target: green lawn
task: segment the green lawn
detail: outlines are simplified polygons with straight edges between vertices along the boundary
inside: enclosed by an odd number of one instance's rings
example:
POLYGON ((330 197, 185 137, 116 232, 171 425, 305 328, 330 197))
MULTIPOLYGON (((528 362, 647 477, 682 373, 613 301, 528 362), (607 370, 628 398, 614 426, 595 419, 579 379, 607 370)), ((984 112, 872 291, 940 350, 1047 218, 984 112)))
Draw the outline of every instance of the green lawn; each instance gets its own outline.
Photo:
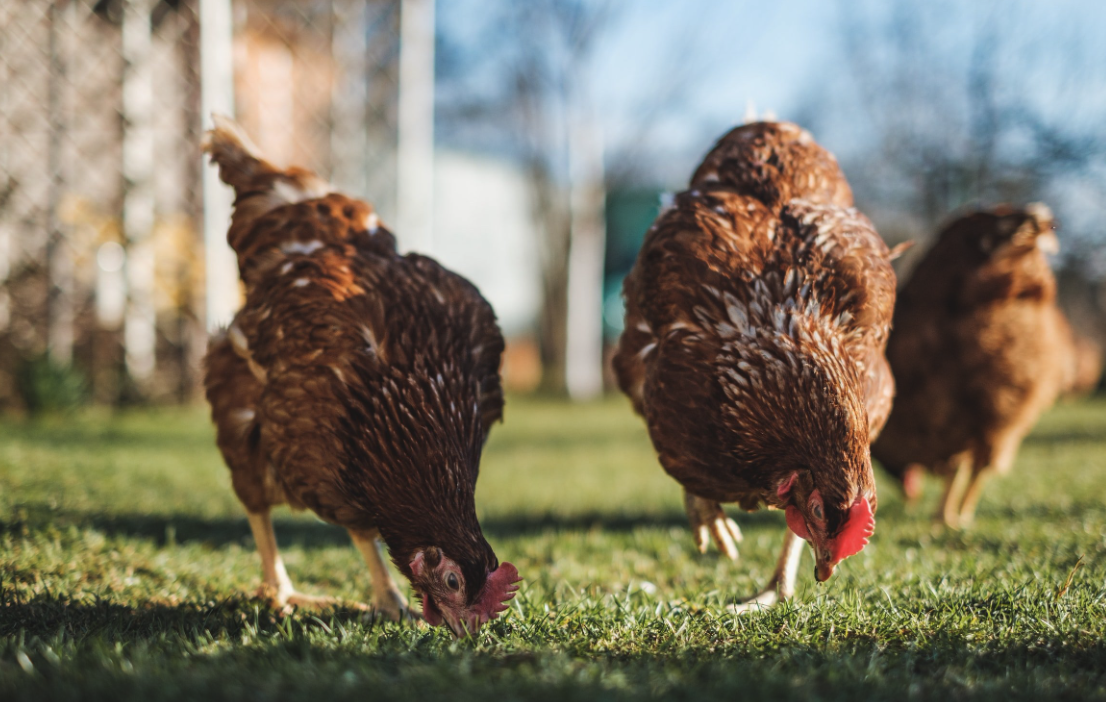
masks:
MULTIPOLYGON (((380 700, 727 699, 891 699, 1106 699, 1106 401, 1060 406, 1046 417, 1024 446, 1012 475, 989 485, 971 533, 946 533, 929 524, 939 486, 931 485, 922 509, 909 514, 892 487, 881 490, 876 537, 864 553, 845 562, 827 585, 815 585, 807 555, 796 601, 768 612, 738 617, 725 613, 727 602, 753 593, 771 572, 784 527, 780 513, 739 516, 745 535, 738 564, 695 552, 681 509, 680 491, 658 466, 641 423, 620 398, 582 407, 513 397, 487 448, 478 497, 484 531, 501 559, 515 562, 526 581, 512 611, 471 640, 455 642, 444 629, 363 624, 353 612, 273 617, 251 594, 261 578, 249 531, 214 443, 204 407, 0 423, 0 699, 213 700, 227 699, 380 700)), ((342 530, 282 510, 276 528, 292 578, 306 592, 365 599, 368 573, 342 530)))

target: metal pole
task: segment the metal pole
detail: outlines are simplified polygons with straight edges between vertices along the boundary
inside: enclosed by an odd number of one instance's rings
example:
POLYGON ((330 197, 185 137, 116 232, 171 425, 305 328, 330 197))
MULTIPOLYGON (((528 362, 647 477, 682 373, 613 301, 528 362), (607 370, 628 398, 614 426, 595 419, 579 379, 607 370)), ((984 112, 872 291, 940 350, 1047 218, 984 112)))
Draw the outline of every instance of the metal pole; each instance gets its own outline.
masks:
MULTIPOLYGON (((206 163, 203 170, 203 195, 206 289, 206 326, 209 331, 214 331, 230 322, 241 304, 236 256, 225 240, 233 206, 233 192, 219 180, 217 168, 206 163)), ((213 112, 233 117, 235 112, 233 48, 233 26, 230 0, 200 0, 201 84, 201 108, 204 122, 209 124, 213 112)))
POLYGON ((434 0, 401 0, 399 74, 397 184, 397 235, 407 248, 427 253, 432 252, 434 113, 434 41, 435 7, 434 0))
POLYGON ((150 18, 152 0, 130 0, 125 7, 122 31, 122 50, 124 65, 122 92, 123 139, 122 150, 124 189, 122 221, 127 250, 126 269, 128 296, 124 325, 124 341, 126 365, 129 374, 142 389, 153 378, 156 359, 156 311, 154 305, 155 261, 152 237, 156 208, 154 187, 153 74, 150 58, 152 28, 150 18))

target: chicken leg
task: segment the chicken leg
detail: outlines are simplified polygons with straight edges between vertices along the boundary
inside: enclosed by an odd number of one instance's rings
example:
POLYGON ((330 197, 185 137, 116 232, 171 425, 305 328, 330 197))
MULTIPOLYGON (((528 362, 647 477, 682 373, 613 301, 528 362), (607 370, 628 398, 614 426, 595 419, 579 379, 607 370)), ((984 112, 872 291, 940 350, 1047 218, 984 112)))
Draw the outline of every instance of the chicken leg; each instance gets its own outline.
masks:
POLYGON ((973 469, 960 502, 957 526, 962 529, 969 527, 974 520, 975 510, 981 495, 982 488, 988 476, 989 472, 985 470, 977 470, 973 469))
POLYGON ((696 545, 701 553, 706 553, 709 543, 708 538, 712 537, 721 552, 733 560, 737 560, 739 555, 736 544, 742 541, 743 536, 737 524, 725 515, 720 503, 698 497, 685 490, 685 508, 688 515, 696 545))
POLYGON ((960 527, 960 509, 968 484, 971 479, 972 470, 969 460, 965 457, 951 459, 949 463, 952 468, 945 476, 945 488, 939 506, 938 511, 934 516, 934 521, 954 529, 960 527))
POLYGON ((1008 473, 1014 462, 1019 445, 1026 432, 1020 429, 1016 431, 1010 431, 991 447, 979 452, 974 456, 970 478, 959 503, 959 526, 964 529, 972 524, 983 486, 992 471, 1001 475, 1008 473))
POLYGON ((794 595, 796 575, 805 541, 788 529, 785 534, 785 540, 773 575, 766 588, 754 597, 743 602, 734 604, 729 607, 731 612, 739 614, 773 606, 778 602, 790 599, 794 595))
POLYGON ((262 512, 248 512, 248 520, 261 558, 263 581, 257 595, 268 599, 275 609, 283 609, 287 607, 306 607, 321 610, 333 607, 338 603, 335 598, 306 595, 296 592, 288 575, 279 553, 269 509, 262 512))
POLYGON ((359 532, 350 530, 350 536, 364 558, 369 569, 372 582, 372 616, 382 616, 396 623, 404 619, 417 620, 422 619, 420 613, 411 609, 388 569, 382 554, 383 543, 378 530, 359 532))

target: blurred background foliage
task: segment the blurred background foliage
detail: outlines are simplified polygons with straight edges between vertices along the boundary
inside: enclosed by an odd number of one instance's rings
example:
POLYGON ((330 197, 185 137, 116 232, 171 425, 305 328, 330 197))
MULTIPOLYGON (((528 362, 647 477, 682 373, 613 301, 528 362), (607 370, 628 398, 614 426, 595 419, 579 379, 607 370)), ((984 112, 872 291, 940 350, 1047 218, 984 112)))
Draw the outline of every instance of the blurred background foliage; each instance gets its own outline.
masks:
MULTIPOLYGON (((1106 135, 1106 44, 1100 41, 1106 9, 1088 0, 1051 2, 979 0, 735 3, 592 0, 405 0, 432 9, 433 114, 432 237, 405 240, 474 280, 497 309, 509 341, 503 373, 512 390, 593 393, 602 388, 572 383, 571 338, 602 326, 602 345, 584 346, 584 366, 599 367, 621 328, 620 284, 666 194, 681 188, 698 159, 723 132, 746 119, 776 118, 799 122, 840 158, 858 201, 888 242, 919 241, 898 265, 905 276, 941 223, 966 207, 1044 200, 1059 217, 1062 252, 1056 261, 1063 305, 1080 333, 1101 345, 1106 339, 1106 135), (583 291, 583 312, 571 310, 569 290, 583 291)), ((23 411, 66 402, 189 401, 196 398, 207 329, 203 230, 201 18, 200 0, 31 0, 0 8, 0 286, 0 406, 23 411), (137 146, 153 157, 147 169, 127 157, 137 146)), ((387 223, 406 222, 398 196, 403 0, 227 0, 233 23, 232 67, 237 117, 275 161, 312 166, 341 187, 372 200, 387 223)))

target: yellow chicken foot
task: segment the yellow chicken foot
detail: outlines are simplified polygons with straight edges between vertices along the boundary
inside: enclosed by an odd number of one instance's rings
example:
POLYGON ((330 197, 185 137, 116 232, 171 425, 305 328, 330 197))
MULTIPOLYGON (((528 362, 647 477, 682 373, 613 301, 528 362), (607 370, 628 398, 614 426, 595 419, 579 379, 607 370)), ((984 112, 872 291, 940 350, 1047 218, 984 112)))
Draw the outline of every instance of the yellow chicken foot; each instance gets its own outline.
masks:
POLYGON ((698 497, 685 490, 685 508, 688 515, 696 545, 701 553, 706 553, 711 536, 721 552, 733 560, 737 560, 739 556, 736 544, 742 541, 743 536, 737 524, 725 515, 719 503, 698 497))
POLYGON ((961 500, 964 495, 971 475, 971 469, 967 460, 961 460, 954 472, 946 476, 946 483, 938 511, 934 518, 934 522, 941 523, 954 530, 963 526, 960 521, 960 508, 961 500))
POLYGON ((335 598, 307 595, 296 592, 280 557, 269 511, 257 513, 248 513, 248 519, 261 558, 263 581, 256 595, 268 600, 274 609, 283 610, 289 607, 300 607, 321 610, 333 608, 339 603, 335 598))
POLYGON ((393 622, 406 621, 423 621, 420 611, 411 609, 408 603, 388 569, 382 553, 383 545, 379 531, 359 532, 350 530, 350 536, 365 560, 370 572, 373 592, 371 609, 365 617, 374 619, 383 618, 393 622))
POLYGON ((785 535, 784 543, 773 575, 765 589, 753 597, 740 603, 730 605, 729 609, 732 613, 739 614, 770 607, 781 601, 789 600, 794 594, 796 576, 803 548, 804 541, 788 529, 785 535))

